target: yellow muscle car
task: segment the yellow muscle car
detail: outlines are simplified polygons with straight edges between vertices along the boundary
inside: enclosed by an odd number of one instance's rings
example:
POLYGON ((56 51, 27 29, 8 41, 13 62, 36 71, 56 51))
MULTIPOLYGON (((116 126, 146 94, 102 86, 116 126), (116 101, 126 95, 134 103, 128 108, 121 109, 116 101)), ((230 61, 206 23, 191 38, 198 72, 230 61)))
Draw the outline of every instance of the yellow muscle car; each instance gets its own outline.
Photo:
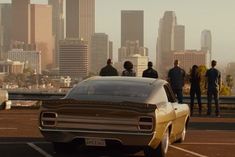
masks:
POLYGON ((152 157, 156 156, 161 157, 165 156, 167 152, 169 144, 177 141, 182 142, 185 138, 186 130, 189 119, 189 108, 187 104, 178 104, 169 84, 165 80, 158 79, 131 77, 120 77, 93 77, 83 81, 70 90, 63 99, 42 101, 39 118, 39 129, 46 140, 52 142, 56 152, 60 152, 67 148, 73 148, 74 145, 81 148, 88 147, 98 147, 117 148, 121 150, 123 148, 129 148, 126 150, 144 150, 146 157, 152 157))

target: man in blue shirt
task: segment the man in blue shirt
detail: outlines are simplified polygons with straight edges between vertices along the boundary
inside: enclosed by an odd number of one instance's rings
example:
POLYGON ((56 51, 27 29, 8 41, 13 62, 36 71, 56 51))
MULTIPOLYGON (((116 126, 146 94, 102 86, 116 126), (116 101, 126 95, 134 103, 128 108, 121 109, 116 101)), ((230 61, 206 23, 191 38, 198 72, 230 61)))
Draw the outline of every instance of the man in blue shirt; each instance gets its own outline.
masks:
POLYGON ((212 96, 214 96, 215 105, 216 109, 215 112, 217 117, 220 117, 219 100, 219 92, 221 88, 221 75, 220 71, 215 68, 215 67, 217 63, 215 60, 212 60, 211 65, 212 66, 208 71, 207 69, 206 76, 206 82, 205 87, 207 90, 207 102, 208 100, 207 107, 207 115, 211 115, 211 110, 212 96))
POLYGON ((185 78, 185 71, 181 68, 179 66, 179 61, 177 60, 174 61, 174 66, 173 68, 169 70, 168 75, 168 81, 170 84, 174 93, 177 97, 179 103, 183 103, 183 89, 185 78))

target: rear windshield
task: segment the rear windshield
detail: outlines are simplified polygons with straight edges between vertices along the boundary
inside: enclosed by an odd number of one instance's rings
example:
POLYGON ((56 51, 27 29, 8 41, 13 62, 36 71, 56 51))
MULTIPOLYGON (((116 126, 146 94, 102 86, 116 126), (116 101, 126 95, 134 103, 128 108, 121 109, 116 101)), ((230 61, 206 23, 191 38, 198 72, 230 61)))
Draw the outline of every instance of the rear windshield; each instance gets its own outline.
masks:
POLYGON ((88 96, 92 97, 93 96, 99 98, 98 96, 103 97, 101 96, 121 97, 125 97, 143 99, 141 100, 145 99, 150 96, 151 91, 151 87, 149 83, 143 82, 139 82, 125 81, 127 82, 121 81, 94 81, 90 80, 92 81, 87 81, 80 84, 75 87, 70 91, 66 97, 68 98, 77 99, 83 96, 88 96))

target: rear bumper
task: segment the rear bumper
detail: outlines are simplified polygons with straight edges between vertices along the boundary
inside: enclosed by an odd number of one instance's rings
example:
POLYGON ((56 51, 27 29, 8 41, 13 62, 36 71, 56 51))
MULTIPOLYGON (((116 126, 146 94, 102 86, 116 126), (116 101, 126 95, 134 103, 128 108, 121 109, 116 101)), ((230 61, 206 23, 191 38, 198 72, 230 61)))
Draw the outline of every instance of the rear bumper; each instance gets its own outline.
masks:
POLYGON ((54 142, 70 142, 77 139, 94 138, 99 138, 113 141, 118 142, 124 146, 148 146, 149 143, 154 135, 154 133, 144 133, 128 132, 124 132, 104 131, 99 131, 91 130, 93 131, 87 130, 79 130, 59 129, 47 129, 39 127, 40 131, 47 141, 54 142))

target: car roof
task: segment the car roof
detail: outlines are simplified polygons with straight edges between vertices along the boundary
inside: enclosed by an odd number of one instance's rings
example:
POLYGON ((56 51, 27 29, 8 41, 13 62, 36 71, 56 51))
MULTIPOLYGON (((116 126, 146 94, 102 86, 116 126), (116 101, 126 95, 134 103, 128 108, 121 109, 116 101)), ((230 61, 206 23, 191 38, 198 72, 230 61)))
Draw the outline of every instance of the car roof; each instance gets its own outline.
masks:
POLYGON ((108 83, 110 81, 116 81, 120 83, 121 84, 123 82, 130 82, 138 84, 139 83, 154 84, 158 86, 161 86, 167 83, 167 81, 161 79, 157 79, 142 77, 128 77, 124 76, 126 77, 120 76, 104 76, 106 77, 98 76, 93 76, 95 77, 91 77, 88 79, 83 81, 93 80, 91 81, 104 81, 108 83))

